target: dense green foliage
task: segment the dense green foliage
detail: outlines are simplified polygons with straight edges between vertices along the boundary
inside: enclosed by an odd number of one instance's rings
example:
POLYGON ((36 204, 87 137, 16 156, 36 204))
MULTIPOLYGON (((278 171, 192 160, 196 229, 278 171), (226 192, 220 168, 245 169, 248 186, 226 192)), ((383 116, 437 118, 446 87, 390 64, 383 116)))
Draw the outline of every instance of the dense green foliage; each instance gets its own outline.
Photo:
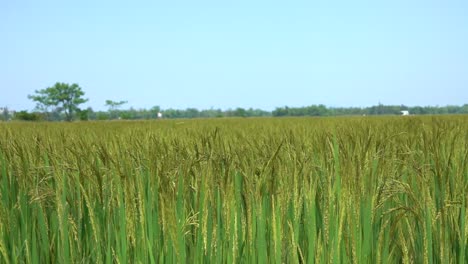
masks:
MULTIPOLYGON (((20 111, 15 113, 15 118, 16 120, 29 121, 39 121, 43 120, 43 116, 40 114, 35 112, 31 113, 30 113, 27 111, 20 111)), ((11 118, 9 116, 5 116, 3 120, 1 121, 7 121, 11 118)))
MULTIPOLYGON (((380 104, 375 106, 361 108, 359 107, 327 107, 323 105, 314 105, 303 107, 279 107, 272 111, 267 111, 259 109, 247 108, 239 108, 223 110, 219 109, 211 109, 199 110, 195 108, 179 109, 162 109, 158 106, 148 109, 118 109, 127 101, 122 101, 116 102, 107 100, 106 105, 110 109, 107 111, 95 111, 91 108, 79 111, 78 119, 85 120, 98 120, 121 119, 129 120, 156 119, 158 111, 162 113, 164 118, 174 119, 177 118, 208 118, 231 117, 264 117, 273 116, 277 117, 300 116, 351 116, 374 115, 401 115, 401 111, 406 110, 413 115, 459 114, 468 114, 468 104, 461 106, 424 106, 426 107, 414 106, 410 107, 402 105, 384 105, 380 104)), ((49 120, 56 121, 63 120, 67 117, 62 113, 55 111, 50 112, 38 112, 37 115, 43 116, 42 120, 49 120)), ((22 119, 19 115, 16 119, 22 119)))
POLYGON ((324 105, 314 105, 303 107, 280 107, 275 109, 272 113, 273 116, 333 116, 356 115, 400 115, 401 111, 405 110, 414 115, 424 115, 447 114, 468 114, 468 104, 461 106, 425 106, 423 107, 419 106, 391 105, 386 105, 380 104, 375 106, 361 108, 359 107, 327 107, 324 105))
POLYGON ((74 117, 74 113, 80 110, 79 105, 84 103, 88 101, 88 99, 83 98, 84 94, 81 87, 77 83, 70 84, 58 82, 52 86, 44 89, 36 90, 34 95, 30 95, 27 97, 37 103, 36 108, 44 113, 47 118, 48 116, 49 108, 54 107, 54 111, 58 113, 63 113, 66 121, 71 121, 74 117))
POLYGON ((436 117, 391 117, 248 119, 172 120, 129 122, 25 123, 0 124, 0 263, 13 263, 295 263, 466 263, 467 259, 468 116, 440 116, 436 117))

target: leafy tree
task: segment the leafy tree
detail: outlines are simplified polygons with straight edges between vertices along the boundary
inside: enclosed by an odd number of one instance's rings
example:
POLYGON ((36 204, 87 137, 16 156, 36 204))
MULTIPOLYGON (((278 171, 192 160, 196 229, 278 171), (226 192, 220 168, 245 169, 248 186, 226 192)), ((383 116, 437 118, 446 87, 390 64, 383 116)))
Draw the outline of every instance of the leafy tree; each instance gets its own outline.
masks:
POLYGON ((110 118, 115 118, 117 117, 117 113, 120 107, 128 102, 129 101, 118 101, 106 100, 105 102, 105 106, 109 108, 109 113, 110 118))
POLYGON ((36 102, 36 107, 34 108, 38 111, 45 113, 46 119, 49 120, 50 116, 49 111, 51 106, 54 106, 54 102, 52 100, 51 96, 49 96, 47 89, 43 89, 41 90, 37 90, 35 91, 36 95, 28 95, 28 98, 36 102))
POLYGON ((109 111, 114 111, 119 109, 117 108, 119 108, 123 105, 129 102, 127 101, 118 101, 106 100, 105 103, 105 107, 106 105, 109 109, 109 111))
POLYGON ((289 107, 285 106, 286 107, 277 107, 272 113, 273 116, 288 116, 289 114, 289 107))
POLYGON ((15 114, 15 118, 16 120, 27 121, 40 121, 41 119, 41 115, 38 113, 29 113, 28 111, 22 110, 24 111, 20 111, 15 114))
POLYGON ((460 109, 459 113, 464 114, 468 114, 468 104, 464 104, 461 108, 460 106, 460 109))
POLYGON ((239 107, 237 108, 233 111, 233 115, 239 117, 247 117, 248 115, 247 111, 243 108, 239 107))
POLYGON ((199 117, 199 110, 195 108, 187 108, 185 111, 185 116, 183 117, 190 118, 195 118, 199 117))
POLYGON ((96 118, 96 114, 92 108, 93 107, 88 107, 86 110, 88 120, 95 120, 96 118))
POLYGON ((85 110, 78 110, 77 114, 78 114, 79 119, 82 121, 88 121, 89 119, 89 110, 87 109, 83 109, 85 110))
POLYGON ((79 85, 75 83, 70 85, 71 84, 57 82, 54 86, 44 89, 35 91, 36 95, 29 95, 28 98, 36 102, 38 106, 44 110, 46 110, 50 107, 56 107, 56 110, 65 114, 65 118, 67 121, 71 121, 75 112, 79 110, 79 105, 84 103, 88 101, 88 99, 83 99, 84 93, 79 85))
POLYGON ((96 119, 99 120, 108 120, 110 117, 108 113, 106 112, 100 112, 96 113, 96 119))

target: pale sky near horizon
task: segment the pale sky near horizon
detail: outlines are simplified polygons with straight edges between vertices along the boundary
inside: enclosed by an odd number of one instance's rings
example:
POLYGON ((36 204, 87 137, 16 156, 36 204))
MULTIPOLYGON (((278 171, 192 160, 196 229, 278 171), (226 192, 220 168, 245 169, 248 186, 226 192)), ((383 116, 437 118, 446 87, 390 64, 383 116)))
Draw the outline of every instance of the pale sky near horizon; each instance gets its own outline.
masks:
POLYGON ((58 82, 79 83, 90 100, 84 105, 102 111, 106 99, 129 101, 125 107, 148 108, 159 104, 163 109, 195 107, 201 109, 218 108, 252 107, 271 110, 278 106, 302 106, 316 104, 331 106, 367 106, 379 104, 434 105, 460 105, 468 103, 468 1, 399 0, 387 1, 340 0, 322 1, 150 1, 48 1, 26 1, 0 0, 0 107, 6 106, 16 110, 33 109, 35 104, 27 99, 27 95, 58 82))

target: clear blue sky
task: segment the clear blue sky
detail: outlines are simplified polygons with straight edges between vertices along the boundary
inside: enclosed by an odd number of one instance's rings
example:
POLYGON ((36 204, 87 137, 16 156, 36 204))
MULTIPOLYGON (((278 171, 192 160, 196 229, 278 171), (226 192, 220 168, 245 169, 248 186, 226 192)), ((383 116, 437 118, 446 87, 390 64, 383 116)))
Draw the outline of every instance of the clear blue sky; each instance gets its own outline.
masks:
POLYGON ((224 1, 48 1, 24 1, 2 0, 0 6, 0 104, 17 110, 34 108, 34 103, 27 99, 27 95, 60 81, 80 84, 89 99, 87 106, 102 110, 106 99, 130 101, 126 107, 149 108, 157 104, 164 108, 217 108, 252 107, 270 110, 277 106, 300 106, 323 103, 328 106, 366 106, 378 104, 439 105, 468 103, 468 1, 397 0, 387 1, 334 0, 320 1, 256 1, 252 0, 224 1))

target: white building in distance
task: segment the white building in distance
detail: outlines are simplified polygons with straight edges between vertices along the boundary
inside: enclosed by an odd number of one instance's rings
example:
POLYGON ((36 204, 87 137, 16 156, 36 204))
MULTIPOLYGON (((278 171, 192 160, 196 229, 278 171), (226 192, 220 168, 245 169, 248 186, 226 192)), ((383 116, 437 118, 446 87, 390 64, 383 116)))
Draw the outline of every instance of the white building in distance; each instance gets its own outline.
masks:
POLYGON ((400 111, 402 116, 409 116, 410 115, 408 110, 404 110, 400 111))

